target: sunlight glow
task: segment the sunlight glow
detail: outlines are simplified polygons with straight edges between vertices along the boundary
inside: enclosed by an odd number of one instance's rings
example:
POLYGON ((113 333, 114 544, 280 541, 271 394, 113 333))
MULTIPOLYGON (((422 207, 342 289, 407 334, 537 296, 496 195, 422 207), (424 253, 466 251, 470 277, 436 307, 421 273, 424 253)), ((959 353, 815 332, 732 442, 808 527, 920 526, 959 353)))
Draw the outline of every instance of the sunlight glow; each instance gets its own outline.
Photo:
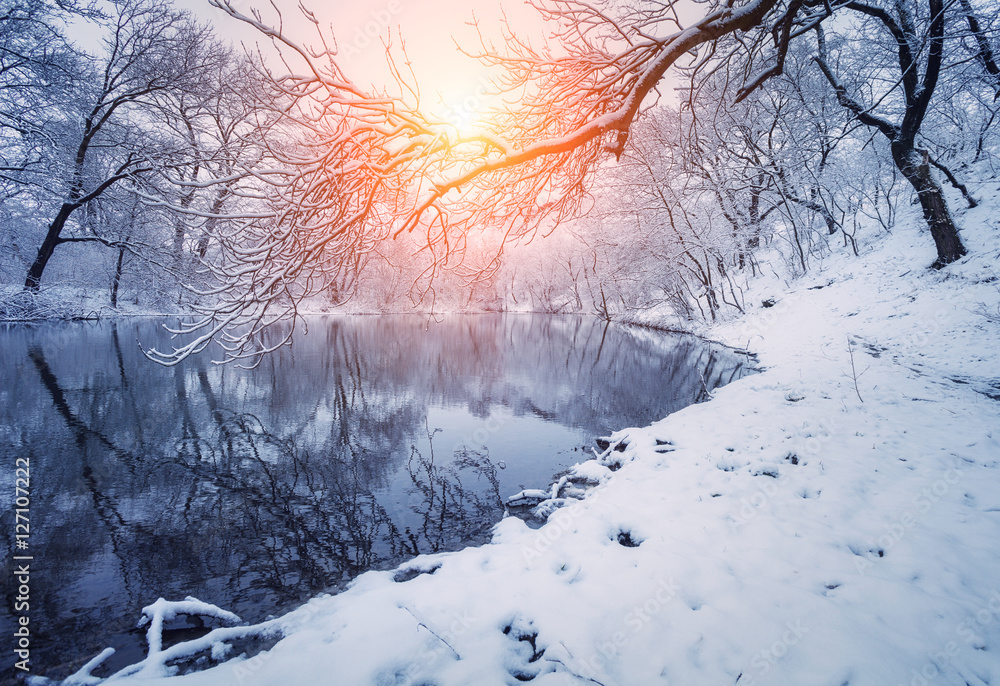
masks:
POLYGON ((455 129, 459 137, 465 137, 474 133, 477 129, 481 128, 481 117, 480 113, 462 108, 443 108, 439 114, 440 118, 446 123, 455 129))
POLYGON ((486 74, 477 69, 447 83, 447 90, 437 90, 437 103, 432 109, 433 116, 454 128, 459 137, 468 136, 486 127, 488 112, 494 105, 495 95, 491 95, 496 89, 486 74))

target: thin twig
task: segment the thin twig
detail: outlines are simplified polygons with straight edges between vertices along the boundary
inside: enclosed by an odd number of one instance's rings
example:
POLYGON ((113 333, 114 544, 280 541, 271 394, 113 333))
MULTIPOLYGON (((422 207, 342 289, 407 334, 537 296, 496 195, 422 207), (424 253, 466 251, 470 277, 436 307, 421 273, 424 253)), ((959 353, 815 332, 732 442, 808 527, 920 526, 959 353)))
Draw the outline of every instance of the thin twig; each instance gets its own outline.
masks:
POLYGON ((859 399, 859 401, 864 402, 860 394, 858 386, 858 381, 859 375, 856 371, 853 352, 853 346, 852 341, 848 337, 848 351, 850 355, 853 382, 856 393, 859 399))
POLYGON ((422 627, 434 636, 453 652, 457 659, 461 660, 462 658, 458 652, 452 645, 427 625, 416 617, 406 606, 402 606, 402 609, 406 610, 414 619, 420 627, 422 627))
MULTIPOLYGON (((604 683, 597 680, 595 678, 580 674, 572 670, 566 663, 559 659, 548 656, 545 656, 547 660, 560 664, 566 669, 568 673, 577 678, 589 681, 600 686, 606 686, 604 683)), ((572 653, 562 640, 560 644, 566 651, 567 655, 574 660, 576 660, 572 653)))

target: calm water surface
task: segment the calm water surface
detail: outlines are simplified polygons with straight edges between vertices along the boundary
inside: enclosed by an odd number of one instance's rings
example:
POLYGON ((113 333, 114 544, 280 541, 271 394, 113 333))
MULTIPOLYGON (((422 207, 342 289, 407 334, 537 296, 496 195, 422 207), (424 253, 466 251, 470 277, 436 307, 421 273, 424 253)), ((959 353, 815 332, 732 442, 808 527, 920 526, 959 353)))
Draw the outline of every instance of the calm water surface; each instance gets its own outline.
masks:
MULTIPOLYGON (((0 446, 6 475, 0 520, 14 551, 14 463, 28 457, 31 469, 30 517, 32 666, 35 673, 66 676, 109 644, 119 649, 109 666, 121 666, 142 658, 144 637, 135 627, 141 608, 161 596, 175 600, 191 594, 256 622, 340 585, 367 569, 388 569, 417 554, 455 549, 488 541, 491 526, 503 516, 503 500, 521 489, 546 487, 561 470, 588 457, 594 438, 625 427, 647 424, 704 397, 705 391, 747 374, 746 358, 694 338, 630 329, 584 317, 457 315, 438 321, 406 315, 314 319, 292 347, 267 357, 256 370, 214 365, 205 356, 168 369, 146 361, 136 344, 169 345, 157 321, 7 325, 0 329, 0 446)), ((15 588, 8 578, 0 634, 12 635, 15 588)), ((4 650, 4 682, 14 660, 4 650)))

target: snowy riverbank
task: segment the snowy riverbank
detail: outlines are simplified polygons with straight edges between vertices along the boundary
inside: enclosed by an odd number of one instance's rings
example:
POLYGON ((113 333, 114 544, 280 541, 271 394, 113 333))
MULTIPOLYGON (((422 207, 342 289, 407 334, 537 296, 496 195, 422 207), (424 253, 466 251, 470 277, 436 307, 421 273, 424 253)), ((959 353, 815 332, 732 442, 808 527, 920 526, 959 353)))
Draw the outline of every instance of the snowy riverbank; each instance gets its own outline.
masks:
MULTIPOLYGON (((498 524, 492 545, 418 559, 406 566, 410 573, 370 572, 340 595, 317 598, 298 610, 256 628, 232 627, 152 655, 119 684, 159 679, 169 658, 202 648, 221 658, 230 639, 259 631, 284 635, 271 650, 166 682, 191 685, 260 684, 592 684, 616 685, 807 684, 839 685, 1000 684, 1000 221, 995 201, 959 217, 972 256, 940 272, 928 270, 934 248, 913 207, 906 223, 868 245, 859 258, 841 253, 790 286, 762 280, 754 285, 752 312, 706 333, 757 354, 765 371, 718 390, 710 402, 687 408, 649 427, 625 430, 612 437, 626 447, 580 467, 579 476, 597 482, 584 499, 557 510, 539 530, 511 516, 498 524)), ((169 617, 171 605, 151 609, 154 624, 169 617)), ((977 190, 982 197, 998 192, 993 184, 977 190)), ((96 683, 82 673, 74 683, 96 683)))

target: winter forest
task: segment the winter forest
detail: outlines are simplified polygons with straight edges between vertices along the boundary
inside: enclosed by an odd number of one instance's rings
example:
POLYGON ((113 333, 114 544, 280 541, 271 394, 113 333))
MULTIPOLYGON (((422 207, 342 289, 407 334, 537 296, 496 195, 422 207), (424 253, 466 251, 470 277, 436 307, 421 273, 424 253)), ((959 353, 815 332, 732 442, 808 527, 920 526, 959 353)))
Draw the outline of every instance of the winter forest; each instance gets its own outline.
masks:
POLYGON ((0 0, 0 406, 0 444, 13 489, 0 515, 13 559, 30 578, 6 593, 4 683, 367 684, 775 684, 1000 686, 1000 360, 1000 4, 995 0, 534 0, 522 3, 395 0, 356 7, 243 0, 0 0), (520 466, 517 456, 536 452, 556 461, 520 466), (55 598, 56 584, 88 590, 55 598), (120 576, 122 591, 94 591, 120 576))
POLYGON ((995 172, 999 78, 994 4, 946 3, 749 2, 734 6, 552 3, 536 7, 552 40, 513 35, 463 47, 486 75, 466 97, 442 107, 415 82, 388 10, 369 50, 368 60, 388 60, 392 81, 375 89, 352 81, 338 54, 337 38, 308 9, 297 33, 281 29, 283 16, 246 15, 227 3, 217 6, 260 32, 260 51, 232 46, 223 23, 211 28, 190 12, 159 3, 76 4, 12 3, 3 12, 3 274, 9 316, 73 307, 73 296, 50 288, 86 289, 90 308, 190 309, 201 314, 182 356, 221 335, 238 337, 226 357, 248 356, 275 344, 261 337, 265 326, 303 309, 376 311, 477 309, 591 313, 619 319, 664 303, 683 320, 708 320, 746 311, 746 281, 759 272, 761 247, 781 253, 780 273, 795 278, 837 251, 857 252, 858 229, 892 231, 899 204, 919 199, 940 266, 965 255, 952 207, 977 203, 968 185, 995 172), (84 46, 72 41, 69 23, 100 37, 84 46), (961 193, 949 200, 942 183, 961 193))

